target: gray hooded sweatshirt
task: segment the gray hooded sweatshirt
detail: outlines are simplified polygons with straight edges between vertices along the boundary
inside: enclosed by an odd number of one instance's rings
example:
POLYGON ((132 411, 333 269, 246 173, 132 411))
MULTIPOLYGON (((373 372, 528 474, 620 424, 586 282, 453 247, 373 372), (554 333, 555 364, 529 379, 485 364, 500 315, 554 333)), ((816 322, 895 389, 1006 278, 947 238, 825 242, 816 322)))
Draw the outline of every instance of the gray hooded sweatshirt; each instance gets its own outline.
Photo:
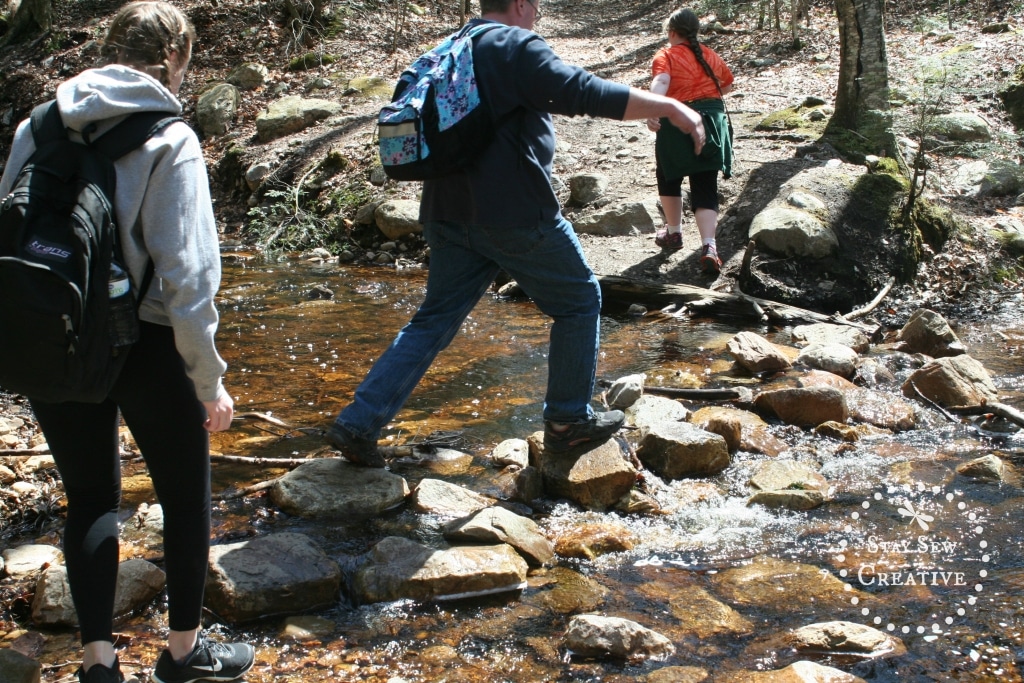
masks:
MULTIPOLYGON (((154 263, 154 277, 139 310, 141 320, 173 327, 175 342, 200 401, 212 401, 225 391, 220 380, 227 366, 215 349, 214 338, 219 319, 213 300, 220 284, 221 270, 218 238, 213 213, 206 168, 198 138, 187 124, 175 122, 115 163, 117 188, 114 205, 125 261, 136 287, 142 281, 148 258, 154 263)), ((180 114, 182 105, 160 82, 141 72, 119 64, 87 70, 58 86, 56 98, 63 122, 73 137, 92 123, 97 123, 96 138, 134 112, 157 111, 180 114)), ((7 196, 18 173, 35 148, 28 119, 18 127, 0 184, 0 197, 7 196)))

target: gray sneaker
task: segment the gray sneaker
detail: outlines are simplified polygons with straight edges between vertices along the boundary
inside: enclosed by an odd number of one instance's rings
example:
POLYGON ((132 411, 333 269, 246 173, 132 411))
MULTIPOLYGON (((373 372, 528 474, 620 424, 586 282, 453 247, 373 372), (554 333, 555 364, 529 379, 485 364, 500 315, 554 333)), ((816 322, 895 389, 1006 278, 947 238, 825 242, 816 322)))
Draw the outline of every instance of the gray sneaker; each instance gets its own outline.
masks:
POLYGON ((164 650, 158 660, 151 678, 154 683, 193 683, 197 681, 232 681, 241 677, 254 665, 255 651, 252 646, 244 643, 223 643, 210 641, 200 635, 193 650, 182 664, 176 663, 168 650, 164 650))

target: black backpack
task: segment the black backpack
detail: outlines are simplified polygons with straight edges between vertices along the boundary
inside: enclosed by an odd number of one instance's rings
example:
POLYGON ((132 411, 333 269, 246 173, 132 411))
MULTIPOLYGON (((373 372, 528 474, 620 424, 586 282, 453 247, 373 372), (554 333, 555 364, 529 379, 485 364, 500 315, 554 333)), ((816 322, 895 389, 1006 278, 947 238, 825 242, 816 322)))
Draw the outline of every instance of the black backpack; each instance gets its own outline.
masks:
MULTIPOLYGON (((99 402, 107 398, 129 351, 112 343, 108 286, 113 258, 123 265, 113 204, 116 176, 113 162, 179 118, 165 112, 142 112, 133 114, 99 138, 84 144, 70 141, 54 101, 38 105, 31 114, 31 127, 36 149, 17 176, 9 194, 0 202, 0 387, 36 400, 99 402)), ((139 303, 153 274, 150 262, 140 289, 132 288, 139 303)))

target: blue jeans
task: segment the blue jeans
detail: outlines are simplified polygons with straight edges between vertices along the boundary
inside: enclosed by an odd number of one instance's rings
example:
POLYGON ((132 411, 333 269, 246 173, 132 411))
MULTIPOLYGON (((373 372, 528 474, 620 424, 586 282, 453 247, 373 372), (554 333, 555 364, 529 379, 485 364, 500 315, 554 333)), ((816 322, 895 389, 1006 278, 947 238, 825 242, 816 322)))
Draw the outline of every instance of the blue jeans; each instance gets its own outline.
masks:
POLYGON ((449 345, 465 319, 502 269, 512 276, 543 313, 551 317, 548 381, 543 414, 545 420, 567 423, 584 422, 594 413, 589 405, 594 389, 599 338, 600 289, 596 278, 586 262, 571 224, 561 217, 554 224, 504 228, 446 222, 428 222, 423 230, 431 251, 425 300, 411 320, 406 324, 357 389, 352 403, 339 413, 336 423, 358 437, 376 440, 384 426, 393 419, 440 351, 449 345))

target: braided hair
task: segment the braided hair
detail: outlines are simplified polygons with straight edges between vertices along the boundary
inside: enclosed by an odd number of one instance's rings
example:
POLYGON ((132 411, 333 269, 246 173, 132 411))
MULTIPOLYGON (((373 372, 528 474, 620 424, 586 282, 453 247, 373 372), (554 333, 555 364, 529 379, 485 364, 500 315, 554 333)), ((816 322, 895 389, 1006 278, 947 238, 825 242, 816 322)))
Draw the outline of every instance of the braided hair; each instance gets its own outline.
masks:
POLYGON ((715 82, 716 86, 720 88, 719 80, 705 59, 699 39, 700 20, 692 10, 683 8, 675 11, 665 23, 665 29, 673 31, 686 40, 688 46, 694 54, 697 61, 708 76, 715 82))
POLYGON ((139 1, 125 5, 114 18, 101 48, 101 64, 123 63, 146 72, 158 79, 164 86, 168 85, 169 59, 172 51, 187 51, 195 40, 195 30, 185 15, 173 5, 160 1, 139 1))

